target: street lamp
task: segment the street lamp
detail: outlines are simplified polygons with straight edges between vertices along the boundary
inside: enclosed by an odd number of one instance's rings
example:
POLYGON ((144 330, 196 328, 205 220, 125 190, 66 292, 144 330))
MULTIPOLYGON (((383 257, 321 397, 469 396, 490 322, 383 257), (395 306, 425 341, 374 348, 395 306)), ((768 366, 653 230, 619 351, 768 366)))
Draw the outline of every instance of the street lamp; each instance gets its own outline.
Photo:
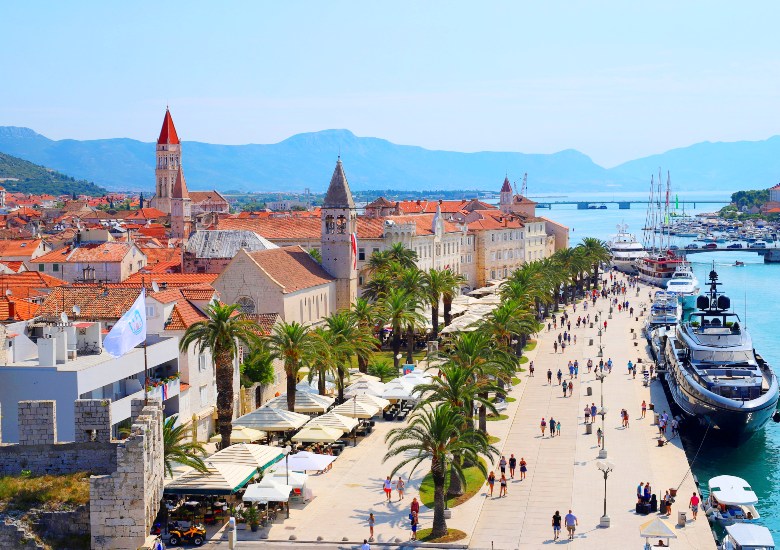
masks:
POLYGON ((285 459, 286 481, 286 485, 289 485, 289 470, 288 466, 289 462, 288 460, 289 454, 292 450, 291 446, 286 446, 283 450, 285 454, 285 459))
POLYGON ((598 469, 603 473, 605 486, 604 491, 604 509, 602 517, 600 519, 600 527, 607 528, 610 526, 610 519, 607 513, 607 481, 609 474, 614 470, 614 465, 607 461, 598 461, 597 464, 598 469))
MULTIPOLYGON (((356 413, 356 401, 357 395, 354 395, 352 399, 353 399, 353 418, 357 418, 356 413)), ((356 447, 357 430, 356 426, 354 430, 353 441, 353 447, 356 447)))
POLYGON ((605 445, 605 417, 607 410, 604 406, 604 394, 603 385, 606 378, 608 374, 603 372, 596 373, 596 378, 600 381, 601 385, 601 410, 597 413, 601 415, 602 423, 602 448, 600 449, 598 457, 601 459, 607 458, 607 451, 605 445))
POLYGON ((603 355, 602 336, 603 332, 601 328, 599 328, 598 331, 599 342, 599 346, 598 357, 603 357, 603 355))

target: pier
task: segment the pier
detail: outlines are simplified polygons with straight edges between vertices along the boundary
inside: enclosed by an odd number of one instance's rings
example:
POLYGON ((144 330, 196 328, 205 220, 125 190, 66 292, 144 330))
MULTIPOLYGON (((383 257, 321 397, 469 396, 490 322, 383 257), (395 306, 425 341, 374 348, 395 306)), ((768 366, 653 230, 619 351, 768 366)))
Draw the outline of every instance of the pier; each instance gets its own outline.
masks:
MULTIPOLYGON (((598 210, 601 205, 617 205, 618 209, 624 210, 631 209, 631 205, 646 205, 650 202, 646 200, 634 200, 624 201, 609 200, 605 201, 552 201, 538 202, 535 208, 552 209, 553 206, 576 205, 578 210, 586 210, 591 209, 598 210)), ((729 203, 728 199, 722 200, 698 200, 678 201, 677 204, 684 205, 695 208, 697 204, 708 204, 725 205, 729 203)))

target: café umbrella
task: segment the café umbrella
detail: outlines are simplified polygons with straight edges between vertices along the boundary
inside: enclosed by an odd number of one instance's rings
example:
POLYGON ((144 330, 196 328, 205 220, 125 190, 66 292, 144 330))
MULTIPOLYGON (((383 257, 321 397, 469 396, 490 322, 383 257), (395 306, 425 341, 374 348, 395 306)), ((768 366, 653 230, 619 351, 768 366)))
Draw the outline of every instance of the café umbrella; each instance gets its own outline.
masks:
POLYGON ((328 443, 332 443, 338 440, 343 434, 343 430, 322 425, 307 425, 291 438, 294 442, 328 443))

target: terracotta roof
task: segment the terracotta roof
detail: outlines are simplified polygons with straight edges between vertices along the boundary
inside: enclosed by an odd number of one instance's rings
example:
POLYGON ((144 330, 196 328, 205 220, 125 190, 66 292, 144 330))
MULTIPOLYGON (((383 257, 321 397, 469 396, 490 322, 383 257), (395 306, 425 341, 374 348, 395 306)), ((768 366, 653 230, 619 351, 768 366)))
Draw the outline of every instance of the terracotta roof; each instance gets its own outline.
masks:
POLYGON ((280 286, 285 294, 325 284, 335 280, 329 273, 300 246, 289 246, 280 248, 248 252, 241 251, 248 254, 263 271, 280 286))
POLYGON ((24 256, 31 257, 33 253, 37 250, 42 241, 41 239, 12 239, 8 240, 0 240, 0 258, 10 256, 24 256))
POLYGON ((160 239, 164 238, 166 233, 166 229, 164 225, 155 223, 151 223, 153 224, 146 225, 136 230, 142 235, 160 239))
POLYGON ((515 195, 513 198, 513 202, 516 204, 525 204, 534 205, 538 204, 538 203, 526 197, 519 195, 515 195))
POLYGON ((214 202, 214 201, 228 203, 227 199, 215 190, 209 191, 190 191, 189 196, 193 204, 196 204, 209 201, 214 202))
POLYGON ((171 287, 176 287, 189 286, 195 284, 211 284, 218 276, 218 274, 198 273, 161 273, 149 274, 135 273, 129 277, 121 284, 124 286, 131 285, 139 288, 143 279, 147 287, 151 287, 151 281, 155 281, 160 285, 165 284, 171 287))
POLYGON ((398 204, 400 210, 405 214, 434 213, 438 205, 442 213, 454 213, 459 212, 467 208, 492 209, 496 209, 491 205, 475 199, 469 200, 429 200, 408 201, 400 201, 398 204))
POLYGON ((36 271, 24 271, 24 272, 12 274, 0 274, 0 287, 4 288, 21 287, 25 287, 43 289, 48 289, 67 285, 67 282, 58 278, 36 271))
POLYGON ((169 110, 167 108, 157 144, 179 144, 180 142, 169 110))
POLYGON ((180 258, 181 250, 176 248, 162 248, 147 246, 139 246, 139 248, 147 257, 147 265, 153 266, 158 263, 168 263, 173 262, 180 263, 180 258))
POLYGON ((382 196, 378 197, 378 198, 366 205, 366 208, 373 208, 381 207, 383 208, 394 207, 396 203, 389 200, 382 196))
POLYGON ((130 251, 134 245, 124 242, 107 242, 103 243, 89 243, 74 247, 69 246, 46 254, 35 259, 35 263, 91 263, 120 262, 130 251))
POLYGON ((161 261, 154 264, 150 267, 148 266, 143 270, 147 273, 153 274, 158 273, 176 273, 180 272, 181 268, 181 262, 177 259, 178 260, 166 261, 161 261))
POLYGON ((281 318, 278 313, 254 313, 252 314, 244 314, 245 317, 254 321, 259 327, 261 335, 269 335, 271 332, 274 325, 281 318))
POLYGON ((40 307, 40 305, 24 299, 20 299, 2 295, 0 298, 0 321, 26 321, 32 319, 36 314, 40 307))
POLYGON ((206 315, 187 301, 183 300, 176 303, 171 314, 170 320, 165 326, 165 330, 185 330, 196 322, 206 319, 206 315))
POLYGON ((524 228, 523 224, 517 216, 504 214, 499 211, 479 211, 473 211, 478 214, 481 218, 468 223, 469 230, 487 230, 514 229, 524 228))
POLYGON ((19 273, 24 267, 24 261, 0 261, 5 267, 14 273, 19 273))
POLYGON ((149 220, 163 218, 167 216, 167 214, 155 208, 150 207, 146 207, 131 211, 125 217, 125 219, 130 220, 139 220, 137 219, 149 220))
POLYGON ((172 192, 171 198, 180 199, 189 198, 189 196, 187 188, 186 183, 181 165, 179 165, 177 172, 177 176, 175 182, 172 192))
POLYGON ((769 189, 770 190, 780 190, 780 183, 777 184, 769 189))
POLYGON ((66 287, 59 287, 53 290, 43 301, 39 314, 50 317, 55 317, 64 311, 68 316, 73 316, 73 306, 78 305, 81 311, 78 317, 97 319, 118 319, 129 309, 137 298, 140 292, 140 288, 126 288, 93 284, 83 284, 66 287))

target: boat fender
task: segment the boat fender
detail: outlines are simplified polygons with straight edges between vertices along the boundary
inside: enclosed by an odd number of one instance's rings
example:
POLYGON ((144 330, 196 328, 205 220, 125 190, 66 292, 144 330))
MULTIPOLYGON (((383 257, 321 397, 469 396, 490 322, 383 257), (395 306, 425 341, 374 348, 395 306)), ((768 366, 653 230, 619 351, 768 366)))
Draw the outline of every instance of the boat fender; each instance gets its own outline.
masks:
POLYGON ((773 421, 777 423, 780 423, 780 411, 775 411, 775 412, 772 417, 773 421))

